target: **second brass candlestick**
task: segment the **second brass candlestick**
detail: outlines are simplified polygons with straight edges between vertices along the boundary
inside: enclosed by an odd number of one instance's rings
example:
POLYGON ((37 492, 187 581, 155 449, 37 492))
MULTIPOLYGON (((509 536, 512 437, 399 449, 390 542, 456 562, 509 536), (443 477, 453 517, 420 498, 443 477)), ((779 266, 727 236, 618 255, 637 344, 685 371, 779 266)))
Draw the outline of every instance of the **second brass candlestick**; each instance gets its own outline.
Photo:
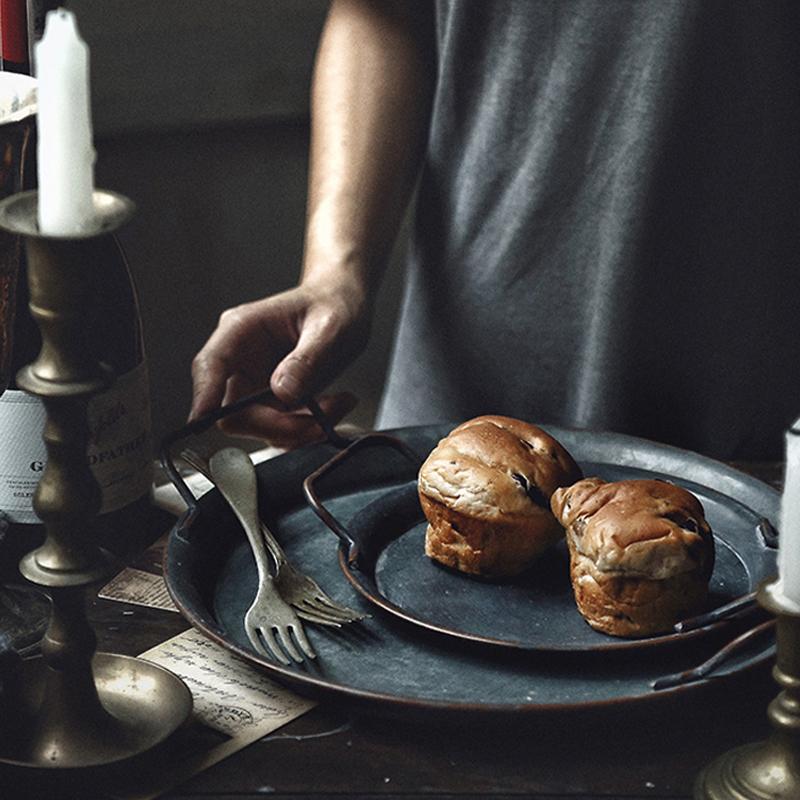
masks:
POLYGON ((786 607, 768 585, 761 588, 758 599, 760 604, 777 616, 777 657, 772 674, 782 690, 770 704, 767 713, 774 732, 767 740, 742 746, 723 754, 706 767, 697 778, 694 794, 695 800, 797 800, 800 796, 800 614, 786 607))
POLYGON ((45 544, 24 557, 19 568, 27 579, 49 591, 53 607, 51 621, 42 643, 42 658, 24 662, 19 705, 14 721, 0 720, 0 762, 48 770, 113 764, 150 750, 178 728, 191 713, 191 696, 184 683, 167 670, 136 658, 95 653, 96 638, 84 611, 84 592, 88 586, 111 575, 114 567, 93 536, 93 522, 100 507, 101 493, 86 460, 88 439, 87 402, 114 379, 98 359, 86 318, 94 295, 87 260, 92 258, 92 240, 109 234, 130 218, 133 208, 129 200, 110 192, 94 192, 95 222, 91 230, 75 238, 41 236, 37 226, 37 193, 23 192, 0 202, 0 229, 25 237, 31 310, 43 337, 38 359, 20 371, 17 381, 21 388, 41 399, 46 409, 45 442, 49 459, 34 496, 34 509, 45 524, 45 544), (1 726, 14 725, 13 733, 1 726))

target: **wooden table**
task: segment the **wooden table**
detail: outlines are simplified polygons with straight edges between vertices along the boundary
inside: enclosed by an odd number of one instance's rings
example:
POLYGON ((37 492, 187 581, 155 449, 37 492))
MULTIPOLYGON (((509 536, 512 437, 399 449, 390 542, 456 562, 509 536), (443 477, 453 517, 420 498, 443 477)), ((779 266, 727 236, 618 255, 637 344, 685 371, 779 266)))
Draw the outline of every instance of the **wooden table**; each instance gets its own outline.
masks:
MULTIPOLYGON (((531 797, 539 800, 621 798, 689 798, 694 777, 711 759, 729 748, 767 736, 766 704, 778 693, 767 666, 702 693, 691 705, 658 704, 612 712, 552 715, 521 726, 430 726, 377 717, 356 717, 346 709, 324 704, 166 794, 168 798, 316 798, 415 798, 531 797)), ((134 655, 189 627, 179 614, 95 599, 89 608, 100 650, 134 655)), ((97 796, 68 777, 59 785, 66 798, 97 796)), ((1 797, 44 796, 17 779, 11 792, 0 784, 1 797)), ((774 483, 780 478, 780 465, 758 465, 749 471, 774 483)), ((172 519, 158 512, 153 519, 154 535, 167 530, 172 519)))

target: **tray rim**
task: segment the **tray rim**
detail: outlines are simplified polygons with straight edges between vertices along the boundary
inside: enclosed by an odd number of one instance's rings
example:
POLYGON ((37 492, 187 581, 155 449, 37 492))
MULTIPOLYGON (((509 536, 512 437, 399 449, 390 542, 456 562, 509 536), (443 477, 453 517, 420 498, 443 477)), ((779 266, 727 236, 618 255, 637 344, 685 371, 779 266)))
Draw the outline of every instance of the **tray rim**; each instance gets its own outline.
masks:
MULTIPOLYGON (((641 705, 652 705, 694 695, 704 691, 723 681, 733 680, 757 670, 774 657, 774 644, 763 647, 733 671, 713 674, 694 682, 644 694, 570 702, 544 703, 475 703, 416 697, 364 689, 322 679, 308 673, 279 664, 233 642, 215 622, 211 613, 207 619, 195 613, 174 585, 173 561, 180 565, 180 554, 174 551, 191 545, 178 518, 170 531, 163 559, 164 578, 170 596, 183 617, 193 626, 223 647, 249 662, 263 668, 280 682, 299 692, 334 703, 354 702, 363 709, 407 717, 409 711, 426 717, 433 713, 448 717, 477 716, 488 718, 532 717, 590 710, 618 709, 641 705)), ((628 446, 617 464, 641 468, 635 459, 638 447, 652 449, 674 459, 688 459, 702 470, 722 478, 726 489, 753 492, 756 498, 770 498, 765 503, 747 507, 769 519, 776 513, 781 494, 768 484, 734 467, 694 452, 643 438, 611 432, 576 429, 541 423, 541 427, 556 436, 568 434, 592 437, 595 446, 613 440, 628 446)), ((397 428, 386 432, 402 437, 443 436, 459 422, 451 422, 397 428)), ((323 443, 309 445, 277 456, 262 464, 302 462, 320 448, 332 449, 323 443)), ((218 490, 212 488, 208 494, 218 494, 218 490)), ((585 460, 601 461, 596 456, 585 460)))

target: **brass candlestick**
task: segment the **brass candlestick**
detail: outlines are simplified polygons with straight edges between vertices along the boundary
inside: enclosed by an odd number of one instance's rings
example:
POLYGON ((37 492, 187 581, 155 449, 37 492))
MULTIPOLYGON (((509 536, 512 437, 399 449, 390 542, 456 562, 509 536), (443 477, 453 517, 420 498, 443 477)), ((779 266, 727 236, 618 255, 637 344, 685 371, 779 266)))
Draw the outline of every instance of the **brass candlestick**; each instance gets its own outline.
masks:
POLYGON ((772 591, 774 584, 761 587, 758 598, 762 606, 777 616, 777 655, 773 673, 775 680, 783 689, 769 705, 767 714, 774 731, 767 740, 742 746, 720 756, 703 770, 696 780, 694 794, 695 800, 797 800, 800 796, 800 613, 787 607, 784 601, 772 591))
POLYGON ((86 456, 89 435, 86 410, 89 398, 108 387, 114 377, 97 358, 87 321, 93 289, 86 263, 92 251, 87 241, 111 233, 132 216, 133 204, 125 198, 111 192, 94 192, 95 220, 92 230, 71 238, 40 235, 37 224, 37 192, 21 192, 0 202, 0 228, 25 237, 31 310, 42 334, 42 347, 36 361, 21 370, 16 381, 24 390, 41 398, 48 415, 43 435, 49 457, 34 497, 34 509, 45 524, 45 544, 24 557, 19 567, 25 578, 49 591, 53 613, 42 644, 42 657, 24 663, 18 711, 13 720, 1 720, 0 761, 26 767, 51 769, 100 766, 119 762, 152 749, 187 720, 191 710, 191 695, 183 682, 165 669, 131 657, 95 653, 96 638, 84 611, 84 590, 88 586, 113 574, 112 559, 97 546, 92 526, 101 504, 101 491, 90 470, 86 456))

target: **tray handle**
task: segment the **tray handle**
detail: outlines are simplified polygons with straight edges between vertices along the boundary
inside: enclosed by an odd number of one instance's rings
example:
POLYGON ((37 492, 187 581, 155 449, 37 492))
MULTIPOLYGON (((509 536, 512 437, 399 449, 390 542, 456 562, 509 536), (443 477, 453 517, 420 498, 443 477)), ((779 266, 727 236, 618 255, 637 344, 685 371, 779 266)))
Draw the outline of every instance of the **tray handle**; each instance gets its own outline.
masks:
POLYGON ((275 397, 270 390, 264 390, 214 410, 164 437, 159 448, 159 459, 166 474, 186 504, 187 509, 177 522, 176 529, 183 530, 191 524, 199 511, 199 504, 175 465, 172 456, 172 448, 179 442, 189 437, 206 431, 223 418, 242 410, 252 404, 265 401, 275 397))
POLYGON ((418 455, 402 440, 392 435, 374 432, 365 434, 349 442, 325 463, 305 478, 303 485, 303 492, 311 508, 328 528, 338 537, 344 548, 348 566, 358 568, 364 543, 357 537, 328 510, 319 495, 317 484, 324 476, 329 475, 339 466, 348 460, 356 453, 369 447, 390 447, 409 460, 417 472, 422 462, 418 455))
MULTIPOLYGON (((160 462, 166 474, 186 504, 187 509, 177 522, 177 529, 182 530, 192 523, 199 511, 199 503, 181 475, 174 462, 172 453, 175 445, 183 440, 207 431, 222 419, 241 411, 251 405, 269 401, 276 402, 277 399, 270 388, 244 397, 227 405, 222 406, 170 433, 162 439, 159 451, 160 462)), ((329 442, 336 447, 344 447, 351 442, 339 435, 330 423, 314 399, 310 398, 305 403, 329 442)))

